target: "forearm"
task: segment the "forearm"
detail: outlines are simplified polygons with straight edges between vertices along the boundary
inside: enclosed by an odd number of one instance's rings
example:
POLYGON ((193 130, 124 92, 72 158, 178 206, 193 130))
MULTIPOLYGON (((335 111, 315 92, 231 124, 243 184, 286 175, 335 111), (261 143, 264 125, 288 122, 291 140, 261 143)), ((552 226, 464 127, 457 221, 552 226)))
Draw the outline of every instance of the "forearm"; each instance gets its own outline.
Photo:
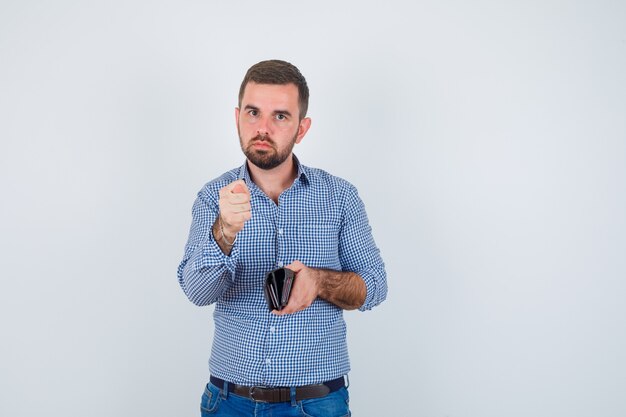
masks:
POLYGON ((217 301, 217 300, 232 283, 231 274, 225 266, 216 266, 199 269, 194 268, 193 263, 188 263, 183 269, 179 277, 179 283, 185 294, 190 301, 199 306, 203 306, 211 304, 217 301))
MULTIPOLYGON (((178 277, 179 283, 184 292, 193 303, 199 305, 206 305, 215 302, 233 283, 239 256, 238 245, 234 241, 238 231, 243 227, 243 222, 250 216, 243 215, 235 216, 234 225, 230 223, 230 228, 220 223, 224 217, 215 195, 207 189, 203 189, 198 195, 192 210, 192 224, 183 259, 178 268, 178 277)), ((231 194, 229 198, 242 199, 241 194, 231 194)))
POLYGON ((371 309, 384 301, 387 295, 387 281, 385 267, 378 248, 374 241, 371 228, 368 221, 364 206, 355 189, 351 188, 350 193, 347 197, 348 202, 345 210, 343 227, 341 232, 339 245, 340 263, 343 270, 355 271, 365 284, 365 299, 359 310, 363 311, 371 309))
POLYGON ((318 288, 318 296, 323 299, 345 310, 352 310, 361 307, 365 301, 366 297, 366 286, 362 278, 357 274, 353 272, 346 272, 323 269, 315 269, 318 288))
POLYGON ((228 254, 224 253, 222 248, 210 233, 202 243, 196 246, 189 246, 186 250, 186 254, 178 269, 179 284, 191 302, 197 305, 207 305, 216 301, 233 282, 238 255, 237 249, 231 246, 228 247, 228 254))

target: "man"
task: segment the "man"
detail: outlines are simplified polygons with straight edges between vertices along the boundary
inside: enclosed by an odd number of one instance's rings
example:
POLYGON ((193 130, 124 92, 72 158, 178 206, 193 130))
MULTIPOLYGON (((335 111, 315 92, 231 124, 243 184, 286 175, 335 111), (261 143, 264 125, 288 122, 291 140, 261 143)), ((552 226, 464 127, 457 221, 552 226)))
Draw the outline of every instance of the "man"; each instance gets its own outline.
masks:
POLYGON ((249 69, 241 85, 235 116, 242 150, 247 159, 243 165, 206 184, 199 193, 192 210, 193 219, 184 257, 178 269, 179 283, 189 299, 197 305, 215 304, 215 334, 210 362, 211 377, 202 398, 202 415, 242 416, 247 415, 297 416, 302 415, 349 416, 348 396, 343 377, 350 371, 343 309, 368 310, 382 302, 388 293, 384 265, 372 236, 363 204, 352 184, 323 171, 303 166, 292 152, 294 145, 302 141, 311 125, 311 119, 306 117, 309 93, 305 79, 294 65, 283 61, 273 60, 258 63, 249 69), (280 310, 270 311, 264 297, 263 284, 267 272, 283 266, 296 272, 287 306, 280 310))

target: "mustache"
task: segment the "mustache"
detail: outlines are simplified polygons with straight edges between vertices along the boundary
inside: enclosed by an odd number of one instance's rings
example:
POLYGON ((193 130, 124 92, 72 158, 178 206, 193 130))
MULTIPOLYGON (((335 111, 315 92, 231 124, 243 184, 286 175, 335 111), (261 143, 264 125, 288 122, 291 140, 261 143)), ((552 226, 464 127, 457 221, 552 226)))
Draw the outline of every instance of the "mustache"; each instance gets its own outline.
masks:
POLYGON ((258 134, 252 138, 251 141, 252 142, 258 142, 256 141, 266 142, 270 144, 270 145, 274 145, 274 141, 268 136, 270 135, 262 135, 258 134))

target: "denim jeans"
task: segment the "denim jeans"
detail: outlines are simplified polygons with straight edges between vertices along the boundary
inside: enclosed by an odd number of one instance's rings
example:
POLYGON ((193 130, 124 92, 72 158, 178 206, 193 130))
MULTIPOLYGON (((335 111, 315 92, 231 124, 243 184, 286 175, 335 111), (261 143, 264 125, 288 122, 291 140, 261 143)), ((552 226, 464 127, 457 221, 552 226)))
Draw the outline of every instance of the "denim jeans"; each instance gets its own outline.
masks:
POLYGON ((290 402, 271 403, 259 402, 221 390, 209 382, 206 387, 201 402, 201 417, 216 416, 230 417, 235 416, 274 417, 346 417, 351 415, 348 404, 349 400, 348 390, 344 387, 323 397, 298 401, 294 399, 290 402))

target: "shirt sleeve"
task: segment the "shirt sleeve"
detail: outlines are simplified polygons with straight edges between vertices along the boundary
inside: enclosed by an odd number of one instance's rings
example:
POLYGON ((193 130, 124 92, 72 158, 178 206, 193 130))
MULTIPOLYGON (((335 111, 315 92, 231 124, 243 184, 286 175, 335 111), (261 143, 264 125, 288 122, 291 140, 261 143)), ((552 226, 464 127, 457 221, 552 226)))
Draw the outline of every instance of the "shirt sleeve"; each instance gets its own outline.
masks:
POLYGON ((212 228, 219 211, 219 206, 215 198, 211 198, 207 190, 203 189, 198 195, 192 210, 192 222, 190 232, 183 259, 178 268, 178 278, 180 286, 190 301, 199 306, 208 305, 215 302, 233 283, 239 252, 237 241, 233 246, 229 256, 224 254, 213 237, 212 228))
POLYGON ((385 266, 374 240, 363 203, 354 187, 349 186, 345 203, 345 209, 339 241, 339 256, 343 270, 357 273, 365 283, 367 292, 365 302, 358 310, 364 311, 371 309, 384 301, 387 295, 387 284, 385 266))

